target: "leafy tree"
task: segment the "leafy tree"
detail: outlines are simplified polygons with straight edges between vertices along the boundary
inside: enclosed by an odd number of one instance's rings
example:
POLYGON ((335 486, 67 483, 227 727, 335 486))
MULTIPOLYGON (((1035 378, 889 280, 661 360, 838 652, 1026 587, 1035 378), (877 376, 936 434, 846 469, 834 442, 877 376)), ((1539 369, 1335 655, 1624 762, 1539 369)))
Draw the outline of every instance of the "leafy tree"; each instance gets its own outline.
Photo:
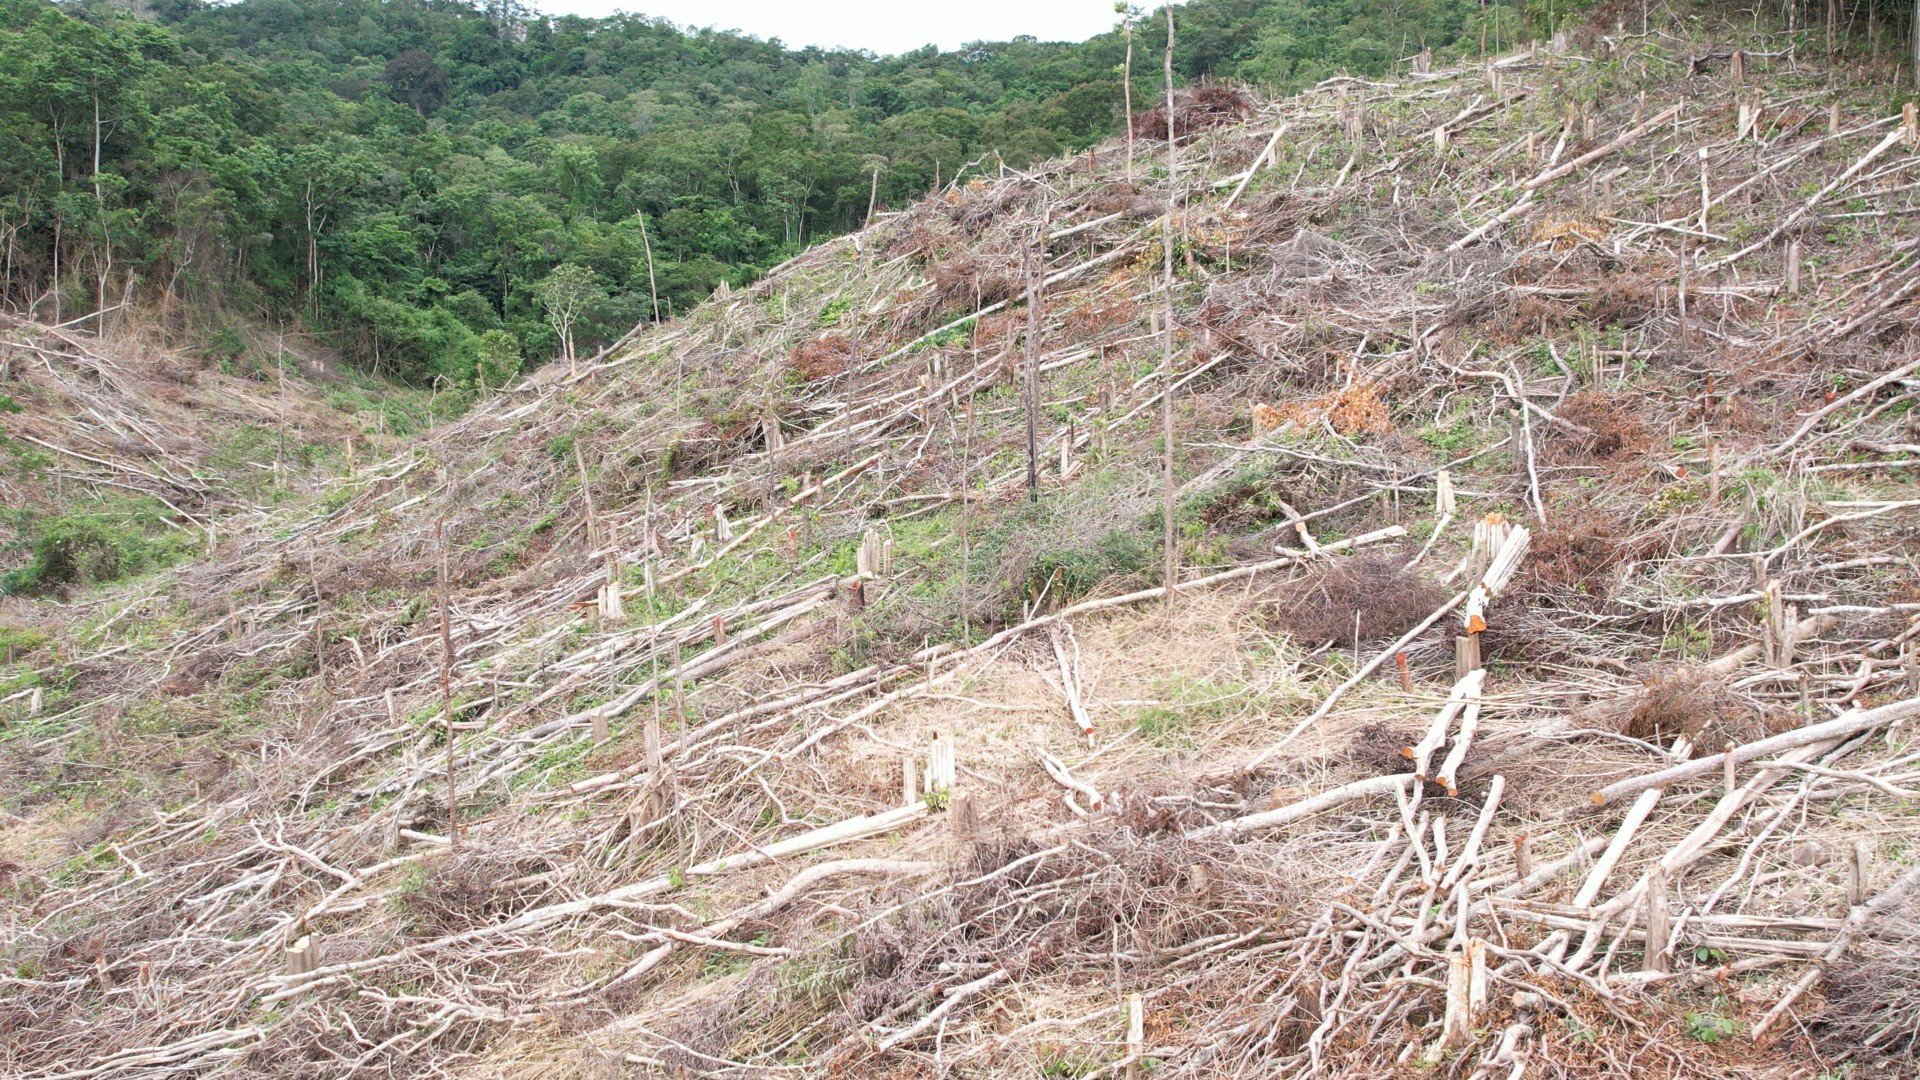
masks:
POLYGON ((588 316, 593 309, 608 299, 593 271, 577 264, 564 263, 551 270, 538 284, 536 291, 547 312, 548 319, 560 343, 570 374, 577 374, 573 332, 575 324, 588 316))
POLYGON ((493 329, 482 334, 476 350, 473 384, 478 389, 487 389, 505 386, 519 373, 522 361, 519 344, 513 335, 503 330, 493 329))
POLYGON ((388 60, 384 73, 384 79, 396 100, 406 102, 421 116, 431 116, 444 105, 450 86, 446 72, 422 49, 410 49, 388 60))

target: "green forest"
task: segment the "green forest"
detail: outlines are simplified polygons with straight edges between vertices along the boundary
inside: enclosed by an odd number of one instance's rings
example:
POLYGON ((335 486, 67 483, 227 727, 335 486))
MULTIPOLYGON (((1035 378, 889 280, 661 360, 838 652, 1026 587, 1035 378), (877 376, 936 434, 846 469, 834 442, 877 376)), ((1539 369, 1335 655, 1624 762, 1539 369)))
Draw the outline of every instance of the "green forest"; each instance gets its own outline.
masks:
MULTIPOLYGON (((346 358, 393 379, 447 386, 494 386, 563 349, 556 312, 571 312, 573 347, 584 356, 642 321, 685 309, 720 285, 747 282, 816 239, 860 226, 873 207, 899 206, 970 170, 995 170, 1080 149, 1122 128, 1122 69, 1130 51, 1136 109, 1159 94, 1163 14, 1116 9, 1114 30, 1083 43, 982 42, 952 53, 929 48, 894 57, 786 46, 733 33, 685 30, 645 16, 551 17, 498 0, 480 6, 451 0, 152 0, 132 11, 124 4, 0 0, 0 298, 10 310, 61 323, 131 307, 186 341, 231 341, 234 325, 295 322, 346 358)), ((1505 48, 1570 12, 1533 0, 1200 0, 1177 9, 1177 75, 1299 88, 1338 72, 1380 73, 1425 48, 1442 57, 1505 48)))

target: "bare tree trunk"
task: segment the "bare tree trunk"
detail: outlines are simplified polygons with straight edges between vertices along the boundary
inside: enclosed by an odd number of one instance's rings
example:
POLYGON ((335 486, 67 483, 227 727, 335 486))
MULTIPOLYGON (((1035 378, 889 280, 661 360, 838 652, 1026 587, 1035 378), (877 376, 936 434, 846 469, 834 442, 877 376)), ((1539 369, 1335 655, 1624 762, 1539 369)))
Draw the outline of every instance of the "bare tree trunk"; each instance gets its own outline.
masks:
POLYGON ((643 242, 643 249, 647 263, 652 315, 653 321, 657 324, 660 320, 660 306, 653 258, 651 254, 650 243, 644 213, 638 213, 643 242))
POLYGON ((439 550, 438 587, 439 628, 442 647, 440 685, 447 746, 446 769, 448 837, 451 848, 458 849, 460 840, 456 774, 456 730, 451 694, 451 671, 453 659, 448 608, 449 581, 445 521, 443 516, 436 523, 436 540, 439 550))
POLYGON ((276 386, 278 410, 274 478, 277 485, 284 484, 287 408, 285 378, 285 363, 284 322, 282 322, 277 339, 276 362, 276 386))
POLYGON ((54 321, 57 325, 62 322, 60 255, 63 220, 57 209, 55 211, 52 250, 52 297, 54 305, 54 321))
POLYGON ((1126 154, 1125 181, 1131 185, 1133 179, 1133 162, 1134 140, 1132 119, 1130 77, 1133 51, 1133 34, 1132 17, 1130 13, 1125 18, 1126 36, 1126 53, 1123 68, 1123 101, 1125 113, 1126 133, 1126 154))
POLYGON ((971 560, 969 527, 970 523, 972 444, 975 426, 974 399, 970 390, 965 411, 965 427, 963 439, 959 518, 959 537, 961 553, 959 586, 958 590, 964 643, 971 647, 970 608, 970 591, 969 587, 971 560))
POLYGON ((1044 218, 1035 239, 1039 251, 1029 253, 1027 269, 1027 330, 1025 342, 1023 409, 1025 416, 1027 460, 1027 484, 1030 501, 1038 502, 1037 441, 1037 415, 1039 407, 1038 382, 1041 290, 1040 279, 1044 271, 1044 254, 1048 225, 1044 218))
POLYGON ((4 228, 6 239, 3 257, 0 257, 0 301, 5 301, 13 295, 12 283, 15 239, 22 226, 17 224, 4 228))
POLYGON ((319 278, 313 185, 310 180, 306 185, 304 202, 307 239, 307 257, 309 277, 309 302, 317 315, 319 278))
POLYGON ((112 239, 107 219, 101 175, 102 161, 102 122, 98 89, 93 94, 94 123, 92 184, 96 202, 96 213, 100 224, 103 249, 97 276, 95 333, 105 334, 104 323, 108 282, 112 266, 112 239))
POLYGON ((64 219, 59 209, 58 190, 66 182, 64 144, 58 115, 50 109, 52 124, 52 140, 56 158, 56 182, 53 205, 53 230, 51 254, 52 286, 51 290, 54 307, 54 320, 56 324, 62 322, 62 306, 60 261, 64 219))
POLYGON ((1173 72, 1175 33, 1172 2, 1168 0, 1164 5, 1167 22, 1167 38, 1164 59, 1164 74, 1167 121, 1167 150, 1168 188, 1166 216, 1163 225, 1163 339, 1162 402, 1163 474, 1163 579, 1165 606, 1171 609, 1177 577, 1177 557, 1174 512, 1174 380, 1175 374, 1173 304, 1173 234, 1177 197, 1177 150, 1173 72))

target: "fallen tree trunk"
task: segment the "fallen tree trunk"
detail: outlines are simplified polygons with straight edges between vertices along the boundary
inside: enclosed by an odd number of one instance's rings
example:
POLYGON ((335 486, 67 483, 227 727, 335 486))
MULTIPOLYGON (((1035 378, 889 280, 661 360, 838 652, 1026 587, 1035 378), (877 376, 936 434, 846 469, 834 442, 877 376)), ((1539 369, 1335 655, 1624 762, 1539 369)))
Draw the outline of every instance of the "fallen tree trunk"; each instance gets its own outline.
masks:
POLYGON ((1599 808, 1653 788, 1720 773, 1730 759, 1734 766, 1767 757, 1779 752, 1826 741, 1844 738, 1920 715, 1920 697, 1865 710, 1858 710, 1829 721, 1797 729, 1737 747, 1728 752, 1692 760, 1666 769, 1621 780, 1591 792, 1590 803, 1599 808))
POLYGON ((1282 825, 1356 799, 1406 789, 1416 778, 1410 772, 1367 778, 1334 788, 1313 797, 1273 810, 1239 817, 1188 831, 1184 837, 1189 840, 1236 836, 1282 825))

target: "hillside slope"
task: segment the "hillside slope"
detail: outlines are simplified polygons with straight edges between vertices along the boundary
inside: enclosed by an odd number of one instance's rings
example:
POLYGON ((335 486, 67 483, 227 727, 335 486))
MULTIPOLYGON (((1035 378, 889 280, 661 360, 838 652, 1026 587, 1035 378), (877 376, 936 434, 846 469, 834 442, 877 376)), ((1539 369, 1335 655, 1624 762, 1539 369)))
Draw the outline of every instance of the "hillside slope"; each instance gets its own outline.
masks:
POLYGON ((6 670, 43 693, 5 722, 0 1068, 17 1076, 1109 1075, 1137 1056, 1156 1075, 1812 1077, 1913 1052, 1912 891, 1915 580, 1915 138, 1879 87, 1782 52, 1793 38, 1658 26, 1391 83, 1333 80, 1299 97, 1255 104, 1218 88, 1182 98, 1177 162, 1150 137, 960 187, 824 246, 568 374, 554 369, 152 587, 120 593, 110 622, 26 656, 6 670), (1161 405, 1172 382, 1180 587, 1161 593, 1161 405))
POLYGON ((367 378, 339 374, 277 339, 250 342, 237 329, 215 336, 218 347, 192 351, 160 346, 123 327, 107 340, 81 330, 0 316, 0 569, 0 592, 47 591, 113 580, 218 544, 229 518, 257 519, 276 503, 315 495, 337 459, 385 456, 398 443, 391 436, 394 416, 408 423, 418 397, 367 378))

